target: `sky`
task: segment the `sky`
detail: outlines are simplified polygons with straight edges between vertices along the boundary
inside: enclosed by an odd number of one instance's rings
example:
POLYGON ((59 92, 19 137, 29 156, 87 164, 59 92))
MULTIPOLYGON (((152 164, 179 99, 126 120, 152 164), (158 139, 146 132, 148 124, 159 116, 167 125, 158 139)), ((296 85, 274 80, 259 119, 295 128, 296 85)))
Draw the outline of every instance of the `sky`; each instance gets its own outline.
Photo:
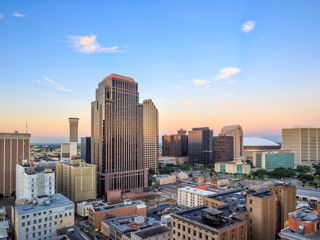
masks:
POLYGON ((264 0, 258 1, 208 0, 114 1, 92 1, 87 0, 67 1, 34 1, 0 0, 0 132, 26 131, 26 122, 33 142, 63 142, 68 140, 68 117, 79 117, 79 136, 90 136, 90 105, 95 97, 95 89, 103 77, 115 73, 132 77, 139 83, 140 101, 151 98, 159 109, 160 125, 160 134, 170 134, 181 128, 189 130, 193 127, 210 126, 218 135, 223 125, 240 124, 246 136, 265 137, 272 140, 280 140, 282 127, 307 126, 320 127, 320 13, 320 0, 264 0))

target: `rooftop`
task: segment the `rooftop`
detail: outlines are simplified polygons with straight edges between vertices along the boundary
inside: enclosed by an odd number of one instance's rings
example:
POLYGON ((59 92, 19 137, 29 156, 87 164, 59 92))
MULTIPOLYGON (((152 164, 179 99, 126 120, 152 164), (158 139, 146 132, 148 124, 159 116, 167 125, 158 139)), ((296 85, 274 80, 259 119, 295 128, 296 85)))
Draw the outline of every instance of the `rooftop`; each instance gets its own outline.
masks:
POLYGON ((301 233, 295 232, 293 231, 288 227, 284 229, 279 233, 280 237, 285 237, 287 239, 304 240, 319 240, 320 238, 320 231, 314 233, 310 235, 304 235, 301 233))
POLYGON ((214 193, 210 191, 209 191, 196 188, 188 187, 182 187, 184 188, 180 188, 177 190, 182 191, 192 193, 204 196, 212 195, 214 193))
POLYGON ((141 230, 134 233, 134 235, 135 235, 143 239, 147 239, 147 238, 159 235, 164 233, 171 232, 171 229, 169 227, 165 226, 155 226, 155 227, 144 229, 146 230, 141 230))
POLYGON ((270 147, 280 147, 280 145, 270 140, 264 139, 265 138, 249 137, 244 137, 243 142, 243 146, 246 147, 254 147, 252 146, 261 147, 265 146, 270 147))
POLYGON ((115 228, 120 232, 124 234, 130 232, 136 231, 147 228, 153 226, 160 225, 160 222, 153 218, 134 215, 134 216, 119 217, 108 219, 103 220, 103 224, 104 223, 115 228))
POLYGON ((203 206, 199 206, 201 207, 197 207, 172 214, 172 216, 197 226, 205 229, 212 232, 217 232, 224 228, 234 224, 240 223, 244 220, 235 214, 226 213, 223 206, 221 207, 214 208, 203 206))
POLYGON ((26 204, 24 204, 16 205, 15 208, 17 215, 21 215, 28 214, 33 212, 44 211, 50 209, 62 207, 70 207, 74 208, 74 203, 70 200, 61 194, 58 193, 51 196, 50 197, 50 203, 48 204, 42 204, 42 205, 34 203, 31 201, 30 201, 26 204))
POLYGON ((311 190, 305 189, 297 188, 297 192, 296 195, 299 196, 303 196, 315 198, 320 199, 320 191, 315 190, 311 190))
POLYGON ((261 189, 259 190, 252 190, 248 192, 249 195, 257 197, 263 198, 267 197, 272 196, 272 192, 269 191, 265 189, 261 189))
POLYGON ((128 206, 132 206, 134 205, 138 208, 146 208, 146 206, 144 202, 140 201, 126 201, 128 202, 114 204, 110 204, 110 205, 106 203, 100 202, 93 206, 93 210, 96 212, 106 211, 106 210, 119 208, 123 208, 128 206))
POLYGON ((317 212, 312 209, 308 207, 303 207, 301 208, 296 210, 295 212, 289 213, 289 217, 293 218, 299 221, 307 222, 311 222, 316 220, 320 218, 317 213, 317 212))

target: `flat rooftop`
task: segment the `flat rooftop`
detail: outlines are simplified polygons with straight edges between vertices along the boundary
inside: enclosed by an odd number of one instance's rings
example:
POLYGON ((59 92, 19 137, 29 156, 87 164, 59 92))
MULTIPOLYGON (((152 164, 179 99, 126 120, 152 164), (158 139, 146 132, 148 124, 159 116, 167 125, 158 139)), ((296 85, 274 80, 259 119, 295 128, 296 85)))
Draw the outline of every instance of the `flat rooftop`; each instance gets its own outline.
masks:
POLYGON ((272 196, 272 192, 269 191, 264 189, 260 189, 262 190, 259 190, 248 192, 249 195, 257 197, 263 198, 267 197, 272 196))
POLYGON ((190 193, 192 193, 204 196, 212 195, 214 193, 210 191, 209 191, 196 188, 190 187, 182 187, 184 188, 179 188, 178 191, 182 191, 190 193))
POLYGON ((97 205, 93 206, 94 211, 97 212, 105 211, 111 209, 123 208, 125 207, 132 206, 134 205, 138 207, 136 208, 145 208, 146 206, 144 202, 140 201, 133 201, 130 203, 121 203, 108 205, 107 203, 98 203, 97 205))
POLYGON ((147 239, 147 238, 155 236, 169 232, 171 232, 171 229, 169 227, 165 226, 156 226, 154 227, 145 229, 145 230, 138 231, 134 233, 136 235, 143 239, 147 239))
POLYGON ((285 237, 289 239, 302 240, 319 240, 320 238, 320 231, 314 233, 310 235, 304 235, 300 233, 292 231, 289 227, 284 229, 279 233, 280 237, 285 237))
POLYGON ((73 207, 74 209, 74 203, 70 200, 61 194, 59 193, 57 194, 55 194, 50 197, 50 204, 44 205, 39 205, 31 203, 18 205, 15 206, 16 211, 18 215, 20 215, 29 214, 34 212, 43 211, 56 208, 63 207, 73 207))
POLYGON ((233 215, 229 213, 225 213, 224 208, 225 207, 209 208, 211 207, 202 206, 198 207, 197 207, 172 214, 172 217, 175 217, 182 220, 194 225, 212 232, 217 232, 224 228, 244 221, 244 220, 237 216, 233 216, 233 215), (203 216, 204 213, 207 213, 213 216, 220 215, 221 219, 221 221, 215 222, 209 219, 205 219, 203 216), (212 211, 207 209, 213 209, 212 211))
POLYGON ((320 219, 316 211, 308 207, 303 207, 301 208, 296 210, 295 212, 289 213, 289 217, 293 218, 299 221, 308 222, 314 221, 318 219, 320 219))
POLYGON ((320 191, 315 190, 311 190, 298 188, 297 187, 296 194, 298 196, 312 197, 315 198, 320 199, 320 191))
POLYGON ((103 220, 103 224, 104 223, 111 226, 115 228, 120 232, 124 234, 128 233, 129 232, 133 232, 137 231, 154 226, 160 225, 159 221, 151 217, 146 217, 134 215, 133 216, 119 217, 108 219, 103 220))

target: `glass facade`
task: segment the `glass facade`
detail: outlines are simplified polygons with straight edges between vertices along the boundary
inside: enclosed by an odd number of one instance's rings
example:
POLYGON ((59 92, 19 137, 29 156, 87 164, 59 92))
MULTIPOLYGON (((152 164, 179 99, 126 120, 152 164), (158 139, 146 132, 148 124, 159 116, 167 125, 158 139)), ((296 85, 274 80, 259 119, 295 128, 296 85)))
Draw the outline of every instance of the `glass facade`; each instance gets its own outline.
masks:
POLYGON ((269 152, 271 153, 263 153, 263 159, 262 159, 264 167, 267 171, 271 171, 277 168, 283 167, 284 168, 294 168, 294 165, 295 157, 293 152, 273 152, 275 153, 269 152))

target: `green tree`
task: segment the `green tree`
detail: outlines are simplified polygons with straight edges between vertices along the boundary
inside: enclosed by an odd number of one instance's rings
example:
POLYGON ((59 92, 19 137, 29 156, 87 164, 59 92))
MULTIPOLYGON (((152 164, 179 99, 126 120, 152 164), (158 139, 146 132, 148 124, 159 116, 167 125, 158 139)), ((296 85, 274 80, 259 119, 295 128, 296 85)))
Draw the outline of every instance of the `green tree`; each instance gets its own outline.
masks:
POLYGON ((310 173, 312 169, 310 166, 306 166, 300 165, 296 167, 296 170, 297 174, 303 174, 310 173))

